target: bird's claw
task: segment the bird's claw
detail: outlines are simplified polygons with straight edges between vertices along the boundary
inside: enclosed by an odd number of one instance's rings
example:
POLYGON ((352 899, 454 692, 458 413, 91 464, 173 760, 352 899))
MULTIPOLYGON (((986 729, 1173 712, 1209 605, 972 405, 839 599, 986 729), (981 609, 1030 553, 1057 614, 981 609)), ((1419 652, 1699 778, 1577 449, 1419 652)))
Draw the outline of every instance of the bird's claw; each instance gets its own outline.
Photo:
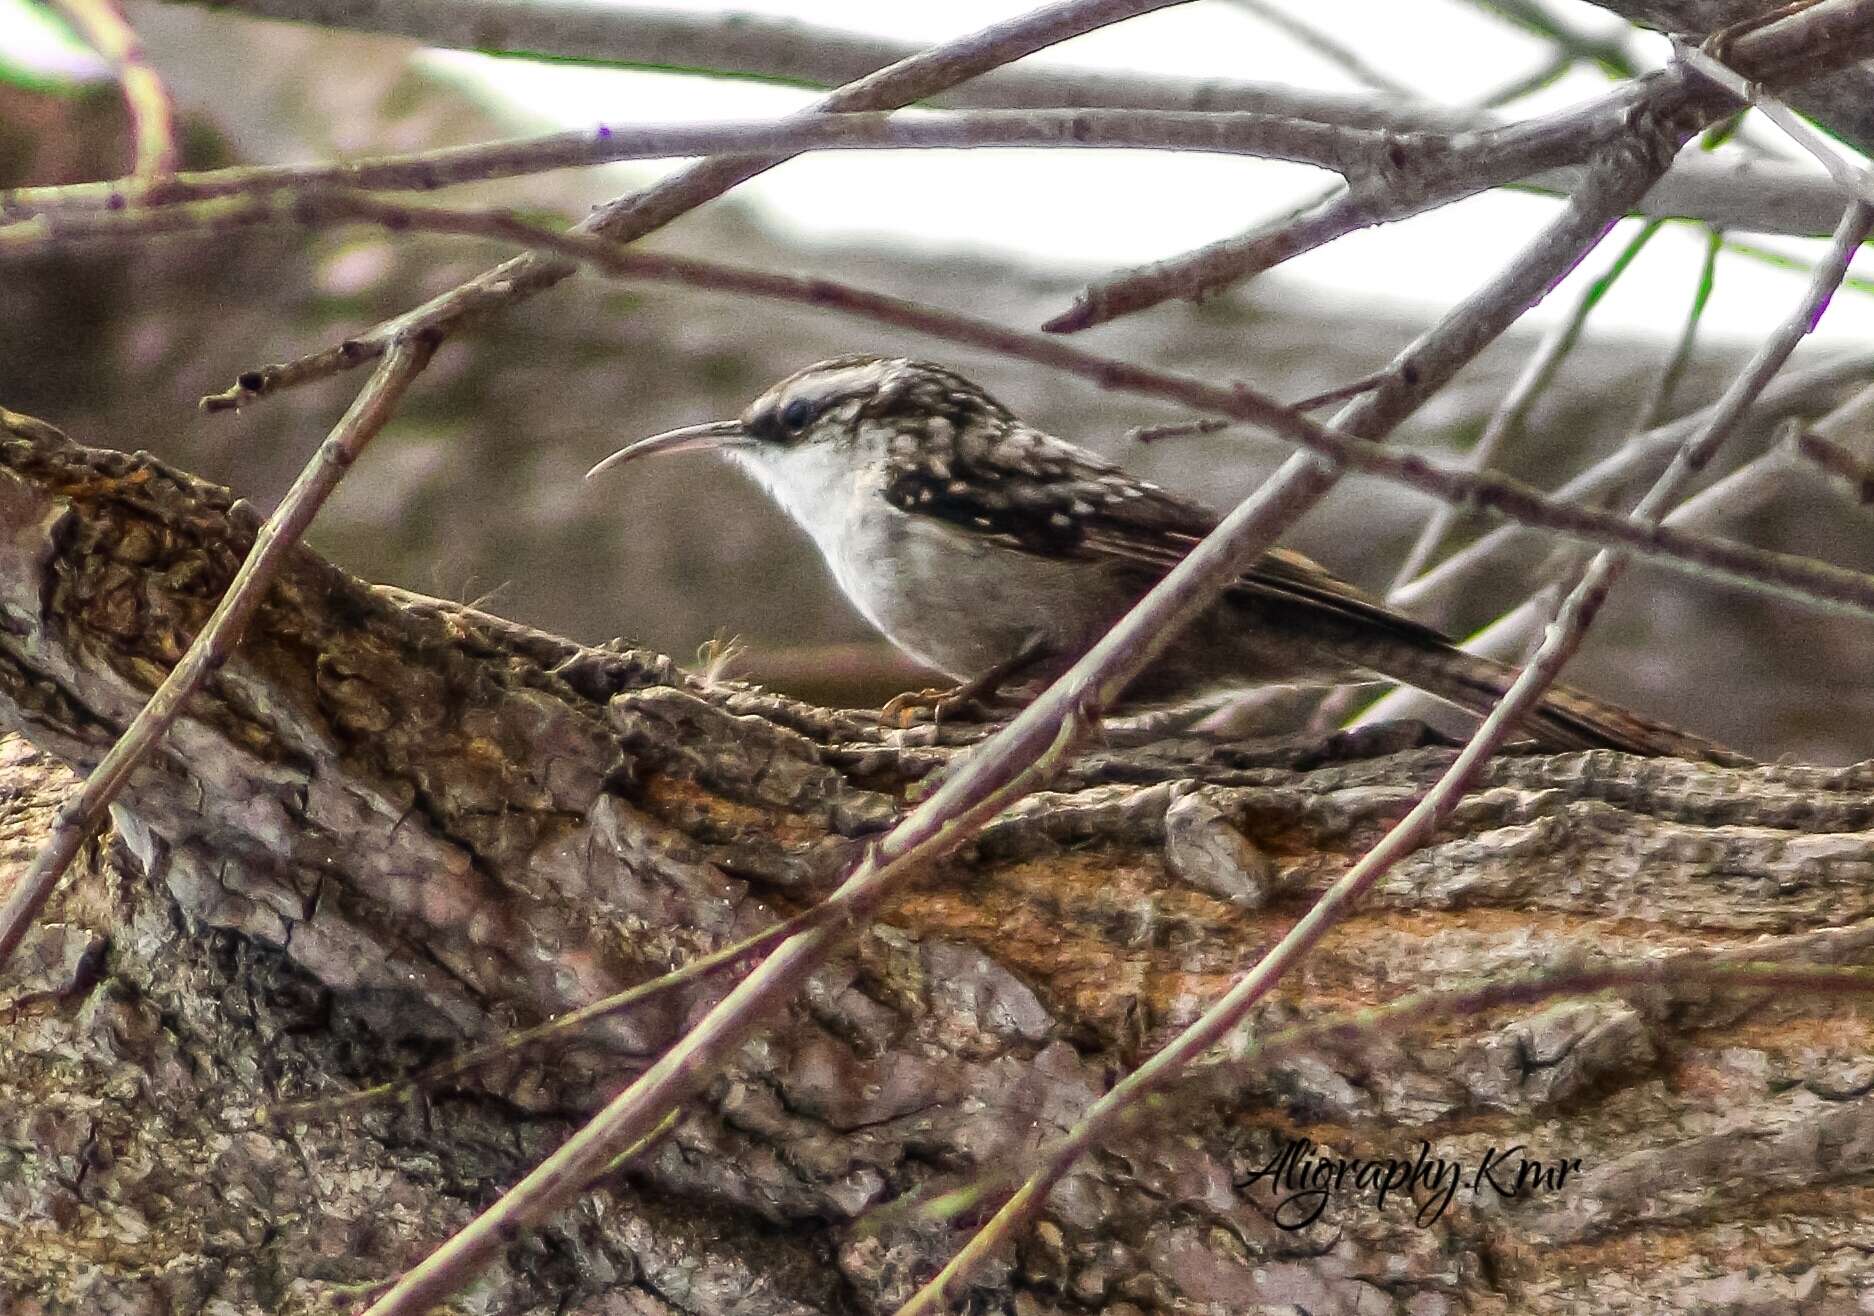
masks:
POLYGON ((904 730, 925 719, 937 726, 945 722, 986 721, 993 717, 993 712, 969 685, 953 687, 931 688, 906 692, 889 700, 879 711, 879 724, 904 730))

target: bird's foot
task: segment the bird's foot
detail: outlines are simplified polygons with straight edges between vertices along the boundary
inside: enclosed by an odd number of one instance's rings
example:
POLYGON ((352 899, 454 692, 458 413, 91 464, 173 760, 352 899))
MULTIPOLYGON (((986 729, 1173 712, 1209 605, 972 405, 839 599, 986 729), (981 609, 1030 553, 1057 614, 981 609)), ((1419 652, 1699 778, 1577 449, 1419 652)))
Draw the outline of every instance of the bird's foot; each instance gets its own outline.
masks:
POLYGON ((904 729, 926 720, 933 724, 993 721, 997 715, 993 703, 975 682, 952 687, 932 688, 906 692, 889 700, 879 711, 879 725, 904 729))
POLYGON ((1008 686, 1012 678, 1028 673, 1051 653, 1051 648, 1037 635, 1029 639, 1012 655, 971 679, 951 688, 933 688, 909 692, 893 698, 880 710, 880 724, 906 728, 918 722, 920 712, 927 712, 933 725, 949 722, 990 722, 998 719, 997 705, 1009 699, 1008 686))

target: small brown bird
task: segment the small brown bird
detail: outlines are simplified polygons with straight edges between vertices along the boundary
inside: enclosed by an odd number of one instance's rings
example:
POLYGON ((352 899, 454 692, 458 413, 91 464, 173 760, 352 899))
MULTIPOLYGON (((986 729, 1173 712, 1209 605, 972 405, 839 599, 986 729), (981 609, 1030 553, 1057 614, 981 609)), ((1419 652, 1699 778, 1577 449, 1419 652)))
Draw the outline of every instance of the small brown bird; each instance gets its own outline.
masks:
MULTIPOLYGON (((639 441, 595 465, 589 476, 636 457, 701 448, 719 449, 748 471, 816 542, 840 587, 867 620, 907 654, 975 689, 1057 676, 1217 524, 1213 511, 1131 475, 1105 458, 1024 424, 974 383, 941 366, 907 359, 848 356, 813 365, 772 385, 737 420, 693 426, 639 441)), ((1439 631, 1398 614, 1296 553, 1265 553, 1127 689, 1131 707, 1194 704, 1267 683, 1328 684, 1379 677, 1408 684, 1474 712, 1488 711, 1518 673, 1512 666, 1463 652, 1439 631)), ((1607 748, 1733 763, 1740 755, 1566 687, 1554 687, 1523 721, 1526 732, 1551 749, 1607 748)))

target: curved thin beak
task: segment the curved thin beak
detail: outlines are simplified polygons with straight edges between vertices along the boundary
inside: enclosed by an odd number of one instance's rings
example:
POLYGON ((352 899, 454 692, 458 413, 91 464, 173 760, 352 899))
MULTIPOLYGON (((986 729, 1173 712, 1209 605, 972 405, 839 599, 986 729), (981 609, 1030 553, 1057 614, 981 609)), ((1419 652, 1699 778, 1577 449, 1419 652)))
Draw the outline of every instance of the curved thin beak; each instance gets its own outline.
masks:
POLYGON ((592 467, 586 474, 586 479, 591 479, 617 466, 641 457, 724 446, 741 440, 746 436, 739 421, 719 421, 676 429, 640 440, 610 455, 592 467))

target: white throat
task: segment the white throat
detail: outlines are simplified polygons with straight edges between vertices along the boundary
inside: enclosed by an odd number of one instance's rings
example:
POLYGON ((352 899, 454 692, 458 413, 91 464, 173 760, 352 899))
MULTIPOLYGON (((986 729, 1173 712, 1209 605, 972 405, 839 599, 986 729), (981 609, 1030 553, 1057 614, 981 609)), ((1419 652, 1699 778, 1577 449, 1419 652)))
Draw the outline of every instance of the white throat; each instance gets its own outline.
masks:
POLYGON ((855 518, 865 512, 864 504, 879 498, 875 470, 871 480, 865 479, 869 467, 853 463, 851 454, 828 442, 815 442, 789 448, 754 451, 743 448, 729 448, 724 451, 757 481, 791 519, 812 537, 847 593, 852 593, 848 576, 851 569, 849 541, 855 518))

